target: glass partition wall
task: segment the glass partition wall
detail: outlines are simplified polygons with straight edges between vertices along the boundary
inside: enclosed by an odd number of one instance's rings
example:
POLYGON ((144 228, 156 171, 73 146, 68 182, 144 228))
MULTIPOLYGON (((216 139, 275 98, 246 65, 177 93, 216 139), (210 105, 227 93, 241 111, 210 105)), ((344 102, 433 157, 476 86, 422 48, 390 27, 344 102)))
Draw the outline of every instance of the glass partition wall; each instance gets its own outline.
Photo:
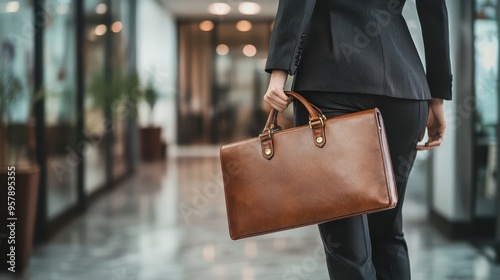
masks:
POLYGON ((9 163, 18 166, 37 162, 40 169, 39 194, 35 237, 42 242, 78 213, 84 209, 87 201, 110 187, 119 179, 127 175, 129 170, 127 129, 134 120, 123 126, 124 115, 111 109, 113 98, 120 96, 127 73, 132 72, 129 66, 128 41, 133 23, 129 16, 137 11, 130 9, 132 1, 108 0, 20 0, 0 1, 0 166, 9 163), (115 80, 121 83, 117 89, 115 80))
POLYGON ((46 156, 48 165, 47 174, 47 213, 49 220, 77 203, 77 167, 80 157, 75 150, 77 139, 76 122, 77 118, 76 97, 76 32, 75 1, 59 1, 55 2, 45 1, 45 8, 48 12, 44 33, 44 76, 45 130, 46 156))
POLYGON ((24 19, 31 19, 33 12, 33 1, 23 0, 21 1, 0 1, 0 166, 11 164, 29 164, 33 158, 31 143, 33 139, 34 126, 31 105, 33 101, 34 81, 34 33, 31 28, 31 21, 24 19))
POLYGON ((496 12, 497 8, 497 0, 476 0, 476 14, 474 26, 475 74, 474 80, 475 84, 474 149, 475 202, 474 200, 474 219, 485 219, 490 220, 494 218, 497 212, 496 198, 498 194, 497 169, 497 139, 498 115, 499 111, 498 102, 498 83, 499 37, 497 16, 496 12))
POLYGON ((106 184, 106 150, 105 141, 107 124, 104 111, 106 97, 105 89, 106 85, 105 76, 105 38, 108 28, 104 21, 109 8, 106 1, 94 0, 88 0, 84 2, 85 24, 84 30, 85 38, 85 66, 84 64, 85 74, 84 124, 85 136, 89 141, 86 146, 84 188, 86 194, 90 194, 106 184))
POLYGON ((123 110, 118 109, 114 104, 118 104, 123 96, 128 77, 127 58, 127 36, 130 27, 129 14, 130 1, 104 0, 86 0, 84 8, 85 16, 85 99, 84 103, 85 121, 85 137, 89 140, 86 151, 85 170, 85 193, 90 195, 113 181, 125 175, 128 170, 127 154, 125 150, 126 144, 126 116, 123 110))
POLYGON ((500 115, 499 80, 500 74, 499 69, 500 49, 499 45, 500 9, 497 0, 476 0, 475 20, 474 25, 475 69, 475 110, 474 145, 474 173, 475 177, 474 218, 479 221, 483 220, 489 225, 484 232, 489 236, 494 232, 495 239, 493 243, 496 261, 500 263, 500 197, 498 165, 500 161, 499 139, 500 127, 499 123, 500 115))

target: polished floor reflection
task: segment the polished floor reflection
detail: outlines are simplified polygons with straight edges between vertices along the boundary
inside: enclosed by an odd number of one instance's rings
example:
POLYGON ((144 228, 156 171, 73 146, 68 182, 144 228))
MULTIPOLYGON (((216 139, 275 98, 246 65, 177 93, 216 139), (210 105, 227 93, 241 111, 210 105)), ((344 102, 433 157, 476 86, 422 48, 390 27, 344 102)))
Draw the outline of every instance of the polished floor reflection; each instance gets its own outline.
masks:
MULTIPOLYGON (((29 273, 22 279, 59 280, 166 280, 202 280, 309 279, 318 280, 327 279, 326 268, 322 257, 314 253, 321 246, 315 226, 237 241, 229 240, 217 151, 201 150, 202 157, 180 152, 177 157, 162 163, 142 165, 136 175, 119 187, 90 206, 86 214, 76 220, 63 230, 49 243, 36 249, 29 273)), ((424 175, 425 165, 417 164, 409 188, 405 209, 405 230, 411 254, 412 273, 414 280, 472 279, 500 279, 500 267, 494 265, 466 242, 453 242, 446 239, 430 226, 426 220, 424 175)))

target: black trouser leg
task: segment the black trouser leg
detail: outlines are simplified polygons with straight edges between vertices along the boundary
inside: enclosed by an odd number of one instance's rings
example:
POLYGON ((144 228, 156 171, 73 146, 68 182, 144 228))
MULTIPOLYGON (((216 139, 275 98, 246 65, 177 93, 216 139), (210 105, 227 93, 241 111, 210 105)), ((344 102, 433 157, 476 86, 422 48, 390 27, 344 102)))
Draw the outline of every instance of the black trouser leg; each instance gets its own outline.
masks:
MULTIPOLYGON (((402 227, 402 207, 406 185, 416 154, 415 148, 420 134, 425 127, 427 116, 427 102, 423 101, 399 99, 381 96, 364 94, 346 93, 300 92, 304 97, 320 108, 327 118, 377 107, 381 111, 386 129, 391 157, 396 177, 396 181, 399 199, 397 206, 392 210, 319 224, 319 229, 325 248, 326 258, 330 279, 340 280, 373 279, 383 279, 406 280, 410 279, 410 272, 407 247, 404 239, 402 227)), ((295 104, 295 125, 303 125, 308 123, 308 114, 303 106, 295 104)))

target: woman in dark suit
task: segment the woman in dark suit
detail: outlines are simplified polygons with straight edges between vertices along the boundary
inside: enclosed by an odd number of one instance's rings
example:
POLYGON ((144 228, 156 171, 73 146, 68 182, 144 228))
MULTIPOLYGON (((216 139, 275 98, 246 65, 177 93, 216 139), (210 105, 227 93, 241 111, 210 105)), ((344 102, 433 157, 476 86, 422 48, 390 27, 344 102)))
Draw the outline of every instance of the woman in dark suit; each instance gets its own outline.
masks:
MULTIPOLYGON (((443 142, 446 125, 443 107, 443 99, 450 100, 452 79, 450 63, 447 7, 444 0, 415 0, 424 38, 426 69, 422 65, 404 18, 401 13, 406 0, 280 0, 272 35, 266 69, 271 75, 269 87, 264 99, 275 109, 282 112, 288 105, 289 101, 283 90, 288 75, 295 75, 293 90, 298 92, 311 102, 321 108, 328 118, 375 107, 380 109, 384 118, 399 197, 398 206, 392 210, 320 224, 319 229, 323 240, 330 279, 343 280, 370 279, 389 279, 402 280, 411 279, 407 248, 402 229, 402 208, 407 180, 418 150, 427 150, 437 147, 443 142), (427 127, 428 141, 423 145, 417 145, 423 138, 427 127)), ((308 122, 308 113, 299 103, 294 103, 295 125, 302 125, 308 122)))

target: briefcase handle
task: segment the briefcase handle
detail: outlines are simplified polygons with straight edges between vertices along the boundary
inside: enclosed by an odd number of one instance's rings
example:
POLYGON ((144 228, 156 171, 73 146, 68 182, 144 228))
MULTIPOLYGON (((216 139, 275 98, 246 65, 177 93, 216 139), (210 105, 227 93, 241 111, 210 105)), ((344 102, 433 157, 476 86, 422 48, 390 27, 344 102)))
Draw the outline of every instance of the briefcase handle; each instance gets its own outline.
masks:
MULTIPOLYGON (((304 105, 309 115, 309 126, 311 129, 313 138, 313 142, 318 148, 322 148, 326 142, 324 122, 326 118, 319 108, 310 103, 298 93, 291 91, 285 91, 285 94, 290 97, 290 101, 295 99, 304 105)), ((263 157, 269 160, 274 156, 274 147, 272 138, 273 134, 281 131, 281 127, 278 125, 277 120, 278 111, 273 108, 270 113, 265 125, 263 132, 259 136, 261 143, 263 157)))

